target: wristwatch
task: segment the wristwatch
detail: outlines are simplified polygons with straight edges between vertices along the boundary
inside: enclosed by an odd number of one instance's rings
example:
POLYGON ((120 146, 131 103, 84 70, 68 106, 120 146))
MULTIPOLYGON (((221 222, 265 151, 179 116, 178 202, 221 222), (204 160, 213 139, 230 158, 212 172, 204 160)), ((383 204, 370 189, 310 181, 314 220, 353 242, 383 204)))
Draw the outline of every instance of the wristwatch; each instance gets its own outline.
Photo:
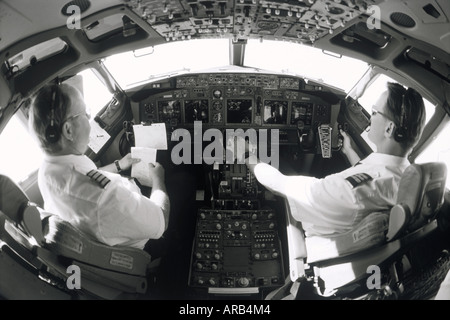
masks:
POLYGON ((122 170, 119 164, 119 160, 115 160, 114 163, 117 169, 117 170, 119 174, 122 170))

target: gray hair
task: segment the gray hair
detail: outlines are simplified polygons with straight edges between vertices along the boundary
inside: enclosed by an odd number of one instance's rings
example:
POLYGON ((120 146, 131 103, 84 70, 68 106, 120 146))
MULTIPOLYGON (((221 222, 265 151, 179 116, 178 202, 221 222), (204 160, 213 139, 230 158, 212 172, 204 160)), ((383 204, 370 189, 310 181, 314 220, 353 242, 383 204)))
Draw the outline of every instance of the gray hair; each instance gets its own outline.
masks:
POLYGON ((31 99, 31 107, 29 113, 29 126, 32 128, 36 138, 42 150, 49 155, 59 152, 62 148, 60 139, 54 143, 47 140, 46 135, 46 131, 52 120, 57 129, 61 131, 63 122, 68 112, 77 99, 81 97, 81 93, 74 87, 67 84, 62 84, 60 85, 52 83, 53 84, 47 84, 34 94, 31 99), (52 96, 55 91, 58 97, 55 100, 52 96), (52 117, 52 104, 56 104, 53 107, 54 111, 52 117))

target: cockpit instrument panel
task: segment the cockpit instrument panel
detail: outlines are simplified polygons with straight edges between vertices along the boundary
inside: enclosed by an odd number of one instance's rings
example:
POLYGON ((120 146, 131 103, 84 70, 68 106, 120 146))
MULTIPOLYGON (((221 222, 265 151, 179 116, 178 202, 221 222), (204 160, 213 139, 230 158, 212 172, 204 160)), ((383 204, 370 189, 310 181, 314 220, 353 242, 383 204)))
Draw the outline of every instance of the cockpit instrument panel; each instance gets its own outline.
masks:
POLYGON ((192 124, 196 121, 200 121, 203 123, 209 123, 209 100, 185 100, 184 114, 185 124, 192 124))
POLYGON ((254 294, 262 290, 278 287, 282 285, 284 278, 284 268, 282 256, 281 238, 278 230, 282 214, 269 206, 262 207, 264 200, 258 190, 258 185, 256 179, 246 166, 241 164, 219 165, 215 171, 218 181, 212 185, 213 189, 218 189, 211 207, 198 209, 195 234, 193 243, 189 276, 189 287, 199 289, 207 289, 209 294, 254 294))
POLYGON ((158 117, 159 121, 167 124, 171 126, 176 126, 181 123, 181 101, 179 100, 165 100, 161 101, 158 101, 158 117))
MULTIPOLYGON (((178 128, 192 129, 196 123, 201 123, 203 129, 213 128, 222 129, 256 129, 279 130, 280 144, 297 144, 299 136, 307 134, 312 131, 319 137, 319 129, 325 125, 330 128, 329 133, 333 135, 338 133, 333 126, 336 122, 340 107, 339 98, 336 102, 330 103, 322 86, 304 82, 303 78, 266 74, 219 73, 197 74, 179 76, 166 83, 150 95, 139 101, 139 123, 165 123, 169 132, 178 128)), ((317 139, 317 145, 322 140, 317 139)), ((320 152, 321 148, 315 148, 320 152)))
POLYGON ((239 124, 248 125, 252 123, 252 117, 253 99, 228 99, 226 105, 227 106, 226 113, 226 122, 229 124, 239 124))
POLYGON ((263 121, 264 124, 287 124, 288 105, 288 101, 284 100, 280 101, 276 100, 265 100, 264 104, 263 121))
POLYGON ((249 75, 224 74, 220 75, 196 75, 179 77, 176 81, 176 87, 155 95, 148 97, 140 102, 140 122, 155 122, 176 123, 176 126, 191 125, 196 121, 201 121, 204 125, 227 124, 250 124, 254 126, 276 125, 297 127, 298 121, 303 121, 306 126, 313 125, 316 120, 316 125, 330 121, 332 105, 323 101, 315 90, 311 95, 311 89, 302 80, 270 75, 249 75))

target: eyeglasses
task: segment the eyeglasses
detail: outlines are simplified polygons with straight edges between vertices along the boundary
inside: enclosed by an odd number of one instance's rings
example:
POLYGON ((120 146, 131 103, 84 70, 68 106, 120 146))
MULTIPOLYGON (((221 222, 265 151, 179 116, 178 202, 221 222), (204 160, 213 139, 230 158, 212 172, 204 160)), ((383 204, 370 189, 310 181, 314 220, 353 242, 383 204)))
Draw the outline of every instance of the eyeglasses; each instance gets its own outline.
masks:
POLYGON ((68 120, 76 118, 82 115, 85 115, 89 121, 91 119, 91 115, 85 111, 83 111, 81 112, 76 114, 68 117, 62 122, 64 123, 68 121, 68 120))
POLYGON ((382 112, 381 112, 374 108, 372 108, 372 116, 376 116, 374 115, 379 114, 383 116, 389 120, 393 122, 395 122, 390 116, 382 112))

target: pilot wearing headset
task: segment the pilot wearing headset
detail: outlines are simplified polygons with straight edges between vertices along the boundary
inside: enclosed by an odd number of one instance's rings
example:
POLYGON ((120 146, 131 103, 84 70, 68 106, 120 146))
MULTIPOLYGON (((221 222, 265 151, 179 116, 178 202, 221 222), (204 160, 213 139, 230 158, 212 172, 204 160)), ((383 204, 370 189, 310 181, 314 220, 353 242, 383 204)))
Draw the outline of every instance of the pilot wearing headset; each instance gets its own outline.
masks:
POLYGON ((135 161, 128 155, 114 164, 99 168, 84 154, 88 148, 90 128, 89 118, 86 112, 86 105, 80 92, 74 87, 64 84, 54 84, 45 86, 34 95, 30 111, 30 124, 45 155, 44 160, 39 171, 38 182, 45 204, 45 208, 48 212, 58 215, 84 232, 101 242, 111 246, 118 245, 143 249, 148 240, 161 238, 168 225, 170 205, 164 180, 164 168, 159 164, 148 166, 148 178, 138 182, 152 188, 149 197, 144 196, 134 181, 122 176, 118 173, 129 168, 135 161))
POLYGON ((420 94, 412 88, 406 89, 401 85, 393 83, 388 83, 387 91, 383 92, 373 107, 370 129, 368 137, 376 146, 377 150, 361 161, 351 146, 350 137, 345 132, 341 132, 344 137, 343 151, 353 166, 339 173, 330 175, 322 179, 306 176, 286 176, 270 165, 263 163, 256 163, 255 158, 249 158, 245 161, 260 183, 276 194, 286 197, 290 205, 292 216, 301 223, 308 241, 308 236, 324 236, 344 233, 351 230, 365 217, 370 213, 378 211, 386 211, 395 204, 399 181, 403 172, 409 164, 407 157, 420 138, 425 122, 425 109, 423 100, 420 94))

